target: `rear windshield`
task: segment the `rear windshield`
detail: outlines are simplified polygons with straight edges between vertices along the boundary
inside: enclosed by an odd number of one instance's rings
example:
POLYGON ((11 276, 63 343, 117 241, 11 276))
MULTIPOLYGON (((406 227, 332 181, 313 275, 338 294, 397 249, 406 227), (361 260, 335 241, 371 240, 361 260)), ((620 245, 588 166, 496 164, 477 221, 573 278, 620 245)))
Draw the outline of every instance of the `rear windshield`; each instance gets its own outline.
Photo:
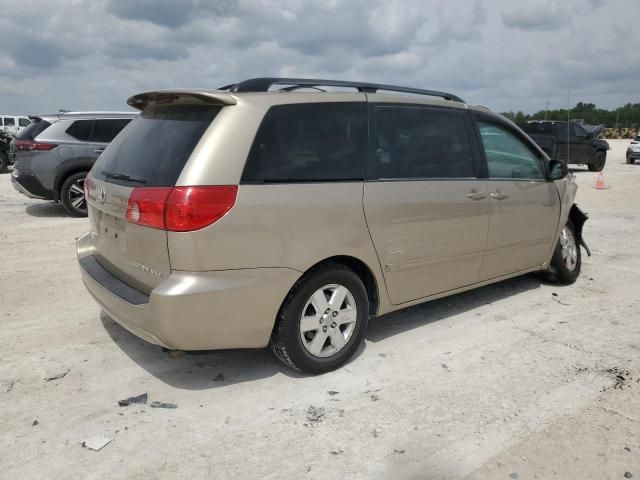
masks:
POLYGON ((131 186, 160 187, 174 186, 186 162, 203 134, 222 107, 209 105, 150 105, 120 133, 98 159, 92 170, 91 175, 96 178, 114 183, 131 186), (123 177, 128 177, 133 180, 124 180, 123 177), (121 178, 113 178, 114 175, 121 178))
POLYGON ((17 139, 24 140, 32 140, 35 138, 47 128, 52 124, 40 118, 34 118, 32 122, 19 132, 16 136, 17 139))

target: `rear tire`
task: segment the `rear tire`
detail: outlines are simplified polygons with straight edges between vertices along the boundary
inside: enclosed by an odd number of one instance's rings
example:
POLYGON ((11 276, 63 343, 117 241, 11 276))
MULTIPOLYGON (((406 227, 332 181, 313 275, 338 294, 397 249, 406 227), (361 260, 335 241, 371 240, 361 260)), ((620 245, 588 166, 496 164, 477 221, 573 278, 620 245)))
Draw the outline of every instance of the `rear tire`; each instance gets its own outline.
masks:
POLYGON ((87 207, 86 200, 84 196, 84 181, 88 172, 79 172, 71 175, 63 182, 60 192, 60 199, 63 206, 70 215, 77 217, 87 217, 87 207))
POLYGON ((271 348, 276 356, 289 367, 306 373, 319 374, 333 370, 345 364, 354 354, 363 340, 366 333, 369 314, 369 304, 366 290, 360 278, 350 269, 340 264, 330 263, 321 266, 305 274, 291 290, 280 309, 270 343, 271 348))
POLYGON ((560 235, 552 258, 548 275, 549 280, 562 285, 569 285, 574 283, 577 279, 581 270, 581 251, 575 231, 573 223, 568 220, 560 235))
POLYGON ((9 160, 8 156, 6 152, 0 152, 0 173, 4 173, 8 171, 9 160))
POLYGON ((632 159, 628 154, 626 157, 626 163, 629 164, 633 164, 635 163, 635 159, 632 159))
POLYGON ((590 172, 599 172, 603 170, 605 166, 606 160, 606 153, 603 151, 597 151, 593 162, 587 165, 590 172))

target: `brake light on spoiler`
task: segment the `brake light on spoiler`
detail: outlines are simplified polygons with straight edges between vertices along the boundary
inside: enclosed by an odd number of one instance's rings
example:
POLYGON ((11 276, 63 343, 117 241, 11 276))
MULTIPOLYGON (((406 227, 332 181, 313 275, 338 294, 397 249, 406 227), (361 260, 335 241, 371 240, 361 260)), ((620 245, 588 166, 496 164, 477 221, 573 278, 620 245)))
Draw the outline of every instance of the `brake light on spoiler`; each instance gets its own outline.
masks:
POLYGON ((128 202, 126 217, 129 222, 153 228, 179 232, 193 231, 209 226, 224 216, 235 204, 238 188, 236 184, 227 186, 190 186, 168 187, 146 187, 136 188, 131 192, 128 202))

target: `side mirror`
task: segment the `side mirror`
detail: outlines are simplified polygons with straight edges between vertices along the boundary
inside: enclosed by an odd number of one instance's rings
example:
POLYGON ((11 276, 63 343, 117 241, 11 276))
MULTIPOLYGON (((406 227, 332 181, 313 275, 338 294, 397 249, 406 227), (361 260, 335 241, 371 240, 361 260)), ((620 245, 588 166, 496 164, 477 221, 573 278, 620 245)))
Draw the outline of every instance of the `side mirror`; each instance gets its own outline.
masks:
POLYGON ((567 176, 569 172, 567 164, 563 161, 559 160, 551 160, 549 163, 549 177, 548 175, 549 180, 558 180, 563 178, 567 176))

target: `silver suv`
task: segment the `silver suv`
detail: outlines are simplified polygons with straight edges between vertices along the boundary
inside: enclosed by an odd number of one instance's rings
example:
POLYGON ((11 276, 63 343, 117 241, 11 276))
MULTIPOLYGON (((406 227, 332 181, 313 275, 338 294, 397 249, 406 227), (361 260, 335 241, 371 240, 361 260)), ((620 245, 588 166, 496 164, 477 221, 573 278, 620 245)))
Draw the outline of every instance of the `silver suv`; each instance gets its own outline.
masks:
POLYGON ((430 300, 538 270, 563 284, 573 283, 581 271, 582 228, 587 217, 573 204, 576 186, 564 163, 552 160, 512 122, 481 107, 472 107, 452 94, 385 85, 319 80, 265 78, 248 80, 219 90, 174 90, 139 93, 127 102, 143 113, 105 150, 85 181, 92 230, 76 242, 83 280, 90 293, 113 319, 141 338, 170 349, 194 350, 265 347, 270 344, 276 355, 290 367, 319 374, 341 366, 352 356, 364 338, 369 318, 430 300))
POLYGON ((74 216, 87 216, 87 210, 84 195, 84 178, 106 146, 131 120, 137 116, 137 112, 66 112, 57 114, 36 116, 31 117, 32 122, 20 132, 11 144, 11 152, 14 162, 14 170, 11 177, 14 188, 29 197, 61 202, 68 213, 74 216))

